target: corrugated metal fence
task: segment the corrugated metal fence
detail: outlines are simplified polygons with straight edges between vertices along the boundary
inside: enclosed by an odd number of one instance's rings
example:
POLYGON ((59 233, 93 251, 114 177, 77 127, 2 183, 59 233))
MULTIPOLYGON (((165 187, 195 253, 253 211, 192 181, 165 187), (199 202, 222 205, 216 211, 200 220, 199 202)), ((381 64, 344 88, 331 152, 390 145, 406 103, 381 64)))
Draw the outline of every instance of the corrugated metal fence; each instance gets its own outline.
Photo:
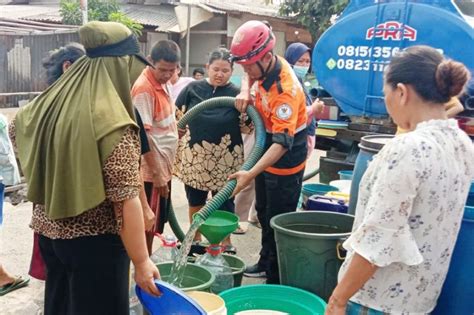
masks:
MULTIPOLYGON (((78 31, 65 31, 59 32, 43 32, 40 34, 22 35, 12 34, 0 34, 0 93, 29 92, 35 92, 42 91, 46 87, 45 80, 44 70, 42 66, 42 60, 47 56, 49 51, 79 40, 78 31)), ((32 96, 0 96, 0 107, 16 107, 21 100, 28 100, 32 96)))

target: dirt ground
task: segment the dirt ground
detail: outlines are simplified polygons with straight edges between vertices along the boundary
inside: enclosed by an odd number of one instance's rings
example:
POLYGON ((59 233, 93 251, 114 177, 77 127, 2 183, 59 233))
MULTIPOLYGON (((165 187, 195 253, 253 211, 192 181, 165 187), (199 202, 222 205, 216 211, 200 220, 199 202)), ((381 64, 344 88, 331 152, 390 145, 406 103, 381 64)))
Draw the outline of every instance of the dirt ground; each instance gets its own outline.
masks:
MULTIPOLYGON (((26 276, 28 272, 32 251, 33 233, 28 225, 30 220, 32 204, 27 202, 14 206, 8 203, 4 203, 4 219, 3 224, 0 228, 0 262, 3 264, 7 271, 13 274, 26 276)), ((42 314, 44 289, 44 282, 31 278, 30 283, 27 287, 12 292, 0 298, 0 315, 29 315, 42 314)), ((232 240, 238 251, 237 256, 241 257, 248 265, 252 264, 257 261, 260 248, 260 229, 250 225, 247 233, 243 235, 233 235, 232 240)), ((177 180, 174 179, 172 200, 178 219, 183 230, 187 230, 189 226, 187 215, 187 204, 183 184, 177 180)), ((314 152, 308 163, 307 172, 311 171, 318 167, 317 157, 323 152, 314 152)), ((244 277, 243 284, 263 283, 262 279, 253 279, 244 277)), ((317 182, 319 177, 315 177, 307 182, 317 182)), ((167 234, 172 232, 167 226, 167 234)))

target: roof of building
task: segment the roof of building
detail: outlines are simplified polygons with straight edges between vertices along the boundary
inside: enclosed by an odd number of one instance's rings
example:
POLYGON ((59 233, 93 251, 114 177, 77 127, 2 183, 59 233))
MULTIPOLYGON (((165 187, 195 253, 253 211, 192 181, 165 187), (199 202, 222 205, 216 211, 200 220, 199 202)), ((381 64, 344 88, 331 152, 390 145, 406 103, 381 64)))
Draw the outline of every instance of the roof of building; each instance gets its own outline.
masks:
MULTIPOLYGON (((176 5, 164 4, 153 5, 133 4, 121 4, 121 10, 128 16, 140 24, 147 26, 155 27, 156 31, 167 32, 175 28, 178 24, 176 13, 174 9, 176 5)), ((266 4, 261 0, 203 0, 195 2, 195 5, 208 12, 215 14, 238 13, 243 12, 263 16, 285 19, 288 18, 279 15, 279 9, 278 5, 270 4, 266 4)), ((0 5, 0 17, 21 19, 25 20, 56 23, 61 24, 62 20, 59 11, 59 4, 29 5, 0 5)))
POLYGON ((266 4, 262 1, 256 0, 207 0, 206 5, 210 7, 230 13, 231 12, 243 12, 263 16, 287 19, 287 17, 281 16, 279 13, 279 6, 274 4, 266 4))
POLYGON ((23 34, 27 35, 34 34, 66 33, 73 32, 77 32, 77 26, 73 26, 57 24, 46 23, 29 21, 17 19, 8 18, 0 17, 0 34, 23 34))
POLYGON ((178 23, 176 17, 174 6, 170 5, 149 5, 129 4, 125 4, 121 6, 122 11, 128 16, 133 19, 140 24, 158 27, 157 30, 166 30, 172 27, 178 23))
MULTIPOLYGON (((176 14, 175 14, 173 5, 152 5, 130 4, 121 4, 121 9, 126 15, 143 25, 158 27, 158 31, 162 28, 166 30, 177 24, 176 14)), ((59 5, 0 5, 0 17, 9 17, 34 21, 44 21, 57 23, 61 23, 62 19, 59 12, 59 5)))
POLYGON ((226 12, 222 10, 219 10, 208 5, 204 3, 198 3, 197 6, 209 12, 217 14, 226 14, 226 12))
POLYGON ((21 19, 25 19, 37 21, 46 21, 58 23, 61 23, 61 18, 59 14, 59 5, 32 5, 26 4, 24 5, 0 5, 0 17, 6 18, 21 19))

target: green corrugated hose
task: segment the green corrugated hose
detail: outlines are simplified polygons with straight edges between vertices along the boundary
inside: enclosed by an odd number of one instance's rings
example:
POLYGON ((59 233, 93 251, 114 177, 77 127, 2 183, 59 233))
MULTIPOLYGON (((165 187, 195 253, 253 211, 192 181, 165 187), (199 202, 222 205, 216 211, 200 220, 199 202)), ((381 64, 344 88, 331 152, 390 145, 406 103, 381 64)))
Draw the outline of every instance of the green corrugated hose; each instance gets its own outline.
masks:
POLYGON ((303 181, 306 181, 312 178, 318 174, 320 173, 320 169, 319 168, 315 170, 305 175, 304 174, 303 181))
MULTIPOLYGON (((250 170, 257 162, 264 153, 265 139, 266 137, 264 124, 257 110, 252 106, 247 106, 247 113, 254 125, 255 129, 255 145, 248 158, 244 163, 240 170, 250 170)), ((235 98, 231 97, 217 97, 202 102, 195 106, 184 115, 178 123, 178 128, 185 129, 187 125, 203 111, 208 109, 212 109, 220 107, 230 107, 234 108, 235 98)), ((230 180, 225 185, 195 216, 198 216, 204 221, 210 216, 213 211, 218 210, 223 203, 230 198, 236 186, 236 180, 230 180)), ((181 241, 183 241, 185 235, 178 222, 172 206, 170 206, 169 217, 169 222, 171 227, 177 238, 181 241)))

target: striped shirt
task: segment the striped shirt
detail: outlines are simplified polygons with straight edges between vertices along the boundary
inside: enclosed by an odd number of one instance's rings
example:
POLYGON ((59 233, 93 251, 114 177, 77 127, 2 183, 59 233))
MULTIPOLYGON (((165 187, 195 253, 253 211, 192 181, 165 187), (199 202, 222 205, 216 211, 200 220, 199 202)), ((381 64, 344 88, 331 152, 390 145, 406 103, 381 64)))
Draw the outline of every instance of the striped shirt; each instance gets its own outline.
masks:
POLYGON ((160 84, 155 78, 150 68, 147 67, 142 73, 135 83, 132 89, 132 97, 133 103, 140 114, 149 140, 151 153, 155 159, 158 169, 154 171, 146 161, 142 160, 143 181, 149 182, 153 182, 153 173, 158 173, 157 179, 160 186, 164 186, 171 180, 172 176, 173 166, 177 148, 178 140, 178 136, 175 115, 175 107, 170 95, 170 87, 166 84, 160 84))

